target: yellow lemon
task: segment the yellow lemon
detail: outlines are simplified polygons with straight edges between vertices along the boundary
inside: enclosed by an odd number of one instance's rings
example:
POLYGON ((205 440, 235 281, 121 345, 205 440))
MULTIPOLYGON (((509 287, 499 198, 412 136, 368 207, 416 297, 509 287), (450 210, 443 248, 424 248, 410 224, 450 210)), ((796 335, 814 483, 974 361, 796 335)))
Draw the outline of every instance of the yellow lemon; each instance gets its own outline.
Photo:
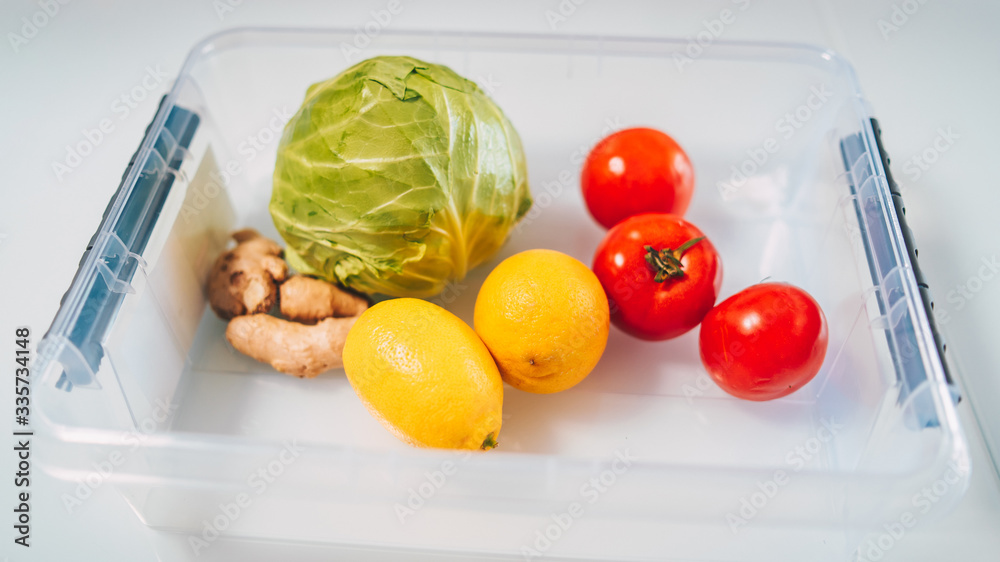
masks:
POLYGON ((344 368, 350 383, 370 413, 398 438, 411 445, 455 449, 489 449, 495 446, 501 426, 503 391, 502 381, 491 355, 476 333, 460 319, 441 307, 420 299, 400 298, 381 302, 365 311, 348 333, 343 352, 344 368))
POLYGON ((519 389, 536 393, 552 393, 568 389, 583 380, 596 366, 606 346, 609 329, 609 306, 604 290, 594 273, 584 264, 569 256, 553 250, 537 249, 522 252, 506 259, 490 273, 478 293, 474 314, 475 330, 489 349, 498 366, 504 381, 519 389))

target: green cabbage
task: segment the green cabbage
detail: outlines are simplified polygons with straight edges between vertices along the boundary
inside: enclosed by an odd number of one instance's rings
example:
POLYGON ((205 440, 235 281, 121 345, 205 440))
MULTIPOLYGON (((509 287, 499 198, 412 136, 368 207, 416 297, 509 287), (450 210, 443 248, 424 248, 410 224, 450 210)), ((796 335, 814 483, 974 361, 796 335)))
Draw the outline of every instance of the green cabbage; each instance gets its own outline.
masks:
POLYGON ((504 114, 477 86, 446 67, 408 57, 388 56, 365 60, 329 80, 310 86, 301 107, 286 126, 278 150, 270 210, 275 226, 288 245, 286 256, 293 269, 366 292, 400 296, 428 297, 441 292, 449 281, 462 279, 470 269, 496 255, 512 228, 532 206, 521 140, 504 114))

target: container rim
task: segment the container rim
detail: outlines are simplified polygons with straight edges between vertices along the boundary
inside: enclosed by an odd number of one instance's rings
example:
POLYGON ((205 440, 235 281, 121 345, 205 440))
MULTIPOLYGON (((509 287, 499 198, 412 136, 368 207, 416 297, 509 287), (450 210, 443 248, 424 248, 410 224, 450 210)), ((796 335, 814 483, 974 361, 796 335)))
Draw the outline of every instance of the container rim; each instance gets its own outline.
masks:
MULTIPOLYGON (((968 459, 969 453, 954 404, 944 398, 948 393, 943 370, 937 361, 928 360, 932 349, 929 324, 925 312, 919 316, 916 337, 930 375, 928 382, 941 422, 942 436, 932 463, 894 472, 827 470, 815 470, 816 475, 884 478, 888 476, 914 476, 945 465, 957 458, 968 459)), ((570 54, 615 55, 605 49, 613 45, 629 46, 656 45, 676 48, 686 46, 688 41, 684 39, 643 36, 613 36, 574 34, 440 31, 426 30, 385 29, 379 34, 399 38, 414 37, 430 39, 502 41, 513 45, 526 40, 565 45, 565 49, 551 52, 570 54)), ((793 61, 783 58, 781 62, 831 65, 844 75, 854 93, 854 101, 862 118, 859 124, 863 142, 869 154, 877 154, 874 131, 868 119, 870 112, 852 65, 842 56, 833 50, 806 43, 720 40, 713 41, 702 57, 716 60, 730 58, 731 52, 750 49, 765 55, 769 52, 799 53, 802 59, 793 61)), ((222 52, 241 47, 237 44, 224 45, 225 40, 254 35, 277 36, 288 34, 317 37, 350 36, 356 31, 347 28, 243 26, 225 29, 208 35, 193 46, 180 69, 177 77, 150 126, 150 131, 161 130, 196 65, 222 52)), ((281 441, 254 439, 239 436, 181 432, 148 435, 143 447, 183 450, 217 450, 221 447, 256 452, 269 451, 281 441)), ((91 428, 75 428, 55 423, 40 407, 40 412, 52 436, 65 442, 114 445, 120 443, 116 437, 128 432, 91 428)), ((646 462, 641 465, 648 468, 668 468, 681 471, 689 470, 733 472, 770 471, 772 467, 737 468, 721 466, 710 467, 662 462, 646 462)), ((892 247, 900 264, 912 269, 908 256, 899 246, 902 235, 900 224, 892 213, 886 213, 885 220, 893 235, 892 247)), ((324 454, 334 454, 347 450, 383 459, 391 459, 399 455, 393 452, 375 452, 324 445, 314 448, 324 454)), ((498 454, 497 458, 505 464, 515 457, 540 464, 551 461, 552 455, 537 453, 498 454)), ((139 160, 153 150, 156 135, 146 135, 138 150, 139 160)), ((915 279, 907 274, 904 286, 911 304, 918 293, 915 279)), ((558 461, 570 466, 595 466, 595 460, 563 458, 558 461)), ((117 216, 128 193, 120 193, 108 217, 117 216)), ((668 57, 672 51, 653 52, 647 51, 627 53, 633 56, 668 57)), ((447 451, 417 451, 416 455, 429 459, 440 459, 447 451)), ((885 177, 886 172, 879 158, 871 158, 877 176, 885 177)), ((133 185, 141 171, 137 166, 130 171, 124 182, 133 185)), ((883 181, 879 183, 879 194, 886 202, 891 198, 883 181)), ((93 253, 81 267, 92 268, 99 256, 93 253)), ((486 51, 506 51, 503 46, 476 49, 486 51)))

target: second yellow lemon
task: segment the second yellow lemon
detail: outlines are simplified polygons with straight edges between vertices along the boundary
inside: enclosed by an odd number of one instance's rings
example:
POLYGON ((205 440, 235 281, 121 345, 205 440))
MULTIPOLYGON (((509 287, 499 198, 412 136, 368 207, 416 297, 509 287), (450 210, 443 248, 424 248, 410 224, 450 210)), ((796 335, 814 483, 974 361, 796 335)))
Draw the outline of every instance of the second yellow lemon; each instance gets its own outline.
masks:
POLYGON ((417 446, 460 449, 490 449, 496 446, 502 420, 503 387, 497 368, 482 341, 467 324, 441 307, 420 299, 400 298, 378 303, 363 313, 348 334, 343 353, 344 367, 348 380, 370 413, 402 441, 417 446))
POLYGON ((506 259, 490 273, 480 290, 475 304, 474 327, 494 358, 504 381, 518 389, 536 393, 554 393, 570 388, 584 379, 597 364, 606 346, 609 328, 609 311, 607 298, 599 281, 587 266, 568 255, 553 250, 537 249, 522 252, 506 259))

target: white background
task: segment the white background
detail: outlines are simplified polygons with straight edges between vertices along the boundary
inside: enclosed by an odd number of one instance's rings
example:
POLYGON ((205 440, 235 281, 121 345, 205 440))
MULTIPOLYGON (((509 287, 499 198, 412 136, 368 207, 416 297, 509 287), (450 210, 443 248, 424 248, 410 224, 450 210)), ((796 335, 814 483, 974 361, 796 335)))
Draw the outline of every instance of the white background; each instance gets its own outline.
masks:
MULTIPOLYGON (((1000 111, 995 104, 1000 86, 1000 3, 909 0, 891 28, 894 7, 904 6, 902 0, 805 1, 752 0, 721 38, 805 42, 835 49, 852 61, 882 126, 897 180, 903 185, 909 221, 919 243, 921 265, 948 319, 945 330, 962 370, 962 382, 977 393, 958 407, 973 451, 973 483, 958 509, 905 535, 882 559, 888 561, 937 560, 996 560, 1000 555, 1000 492, 972 408, 1000 402, 996 364, 1000 364, 1000 277, 974 282, 983 260, 1000 254, 1000 191, 994 170, 1000 153, 1000 111), (919 178, 905 162, 932 146, 939 129, 951 130, 958 138, 919 178), (970 283, 980 290, 967 300, 951 290, 970 283)), ((386 2, 268 2, 249 0, 134 2, 107 0, 75 0, 64 5, 25 44, 11 45, 10 33, 22 34, 23 22, 43 9, 33 0, 5 0, 0 7, 0 179, 0 335, 13 334, 15 326, 31 326, 35 344, 50 323, 85 246, 162 96, 194 42, 222 28, 247 25, 331 26, 351 28, 369 21, 371 10, 383 8, 386 2), (111 119, 115 127, 77 168, 57 179, 51 163, 65 159, 65 146, 82 140, 82 128, 94 129, 102 119, 111 119), (113 102, 141 83, 149 65, 169 75, 125 116, 113 102)), ((80 509, 69 515, 58 498, 75 487, 35 471, 31 550, 13 546, 9 511, 15 493, 4 475, 0 491, 0 560, 93 560, 138 562, 188 559, 190 551, 180 538, 148 531, 110 487, 102 487, 80 509)), ((552 24, 546 17, 561 1, 443 2, 401 0, 404 10, 390 22, 394 28, 691 37, 732 2, 725 0, 693 2, 583 2, 563 21, 552 24)), ((293 554, 273 546, 239 550, 241 559, 328 559, 316 548, 293 554)), ((0 420, 13 420, 12 385, 0 382, 0 420)), ((12 472, 11 442, 2 439, 0 474, 12 472)), ((226 560, 237 547, 212 548, 212 560, 226 560)))

